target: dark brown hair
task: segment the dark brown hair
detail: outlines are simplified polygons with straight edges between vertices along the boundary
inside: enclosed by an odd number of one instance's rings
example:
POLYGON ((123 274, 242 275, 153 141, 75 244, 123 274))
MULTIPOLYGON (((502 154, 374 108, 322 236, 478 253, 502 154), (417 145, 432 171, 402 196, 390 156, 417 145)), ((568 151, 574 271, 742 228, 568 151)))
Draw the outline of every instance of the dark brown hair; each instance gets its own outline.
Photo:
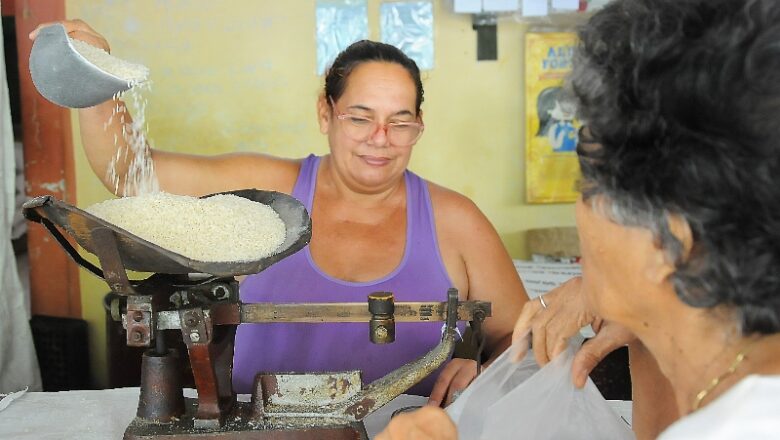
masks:
POLYGON ((367 40, 361 40, 352 44, 338 55, 326 73, 325 82, 325 97, 337 101, 344 92, 349 76, 356 67, 363 63, 373 61, 395 63, 406 69, 415 83, 416 89, 416 113, 419 114, 424 95, 419 69, 415 62, 396 47, 388 44, 367 40))

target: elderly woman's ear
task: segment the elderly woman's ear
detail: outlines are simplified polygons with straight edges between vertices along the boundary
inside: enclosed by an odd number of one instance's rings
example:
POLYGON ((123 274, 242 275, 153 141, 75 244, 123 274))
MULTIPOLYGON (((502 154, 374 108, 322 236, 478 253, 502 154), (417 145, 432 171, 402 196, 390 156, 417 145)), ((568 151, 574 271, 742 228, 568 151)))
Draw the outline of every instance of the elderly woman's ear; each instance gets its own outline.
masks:
POLYGON ((677 265, 688 260, 693 244, 693 237, 690 225, 686 219, 682 216, 677 214, 669 214, 667 217, 669 231, 679 244, 677 255, 670 255, 669 251, 663 247, 660 239, 654 240, 655 248, 652 257, 647 259, 647 266, 645 272, 646 276, 652 281, 659 284, 665 282, 677 269, 677 265))
POLYGON ((678 263, 681 262, 687 261, 693 246, 693 235, 689 223, 683 216, 676 214, 672 214, 668 216, 668 225, 671 233, 680 243, 682 247, 678 263))

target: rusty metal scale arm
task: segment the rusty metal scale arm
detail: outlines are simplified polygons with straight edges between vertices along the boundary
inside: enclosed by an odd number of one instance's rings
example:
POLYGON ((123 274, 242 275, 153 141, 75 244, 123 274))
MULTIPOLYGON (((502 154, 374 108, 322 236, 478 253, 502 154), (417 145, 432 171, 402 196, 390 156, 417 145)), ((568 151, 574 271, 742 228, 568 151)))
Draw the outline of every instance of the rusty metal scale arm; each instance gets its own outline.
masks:
MULTIPOLYGON (((251 323, 288 323, 295 322, 302 323, 369 322, 373 316, 364 303, 316 303, 294 304, 260 303, 227 303, 225 304, 216 304, 207 312, 215 325, 251 323)), ((446 320, 446 312, 447 302, 396 302, 394 318, 396 322, 441 322, 446 320)), ((472 321, 481 316, 490 316, 491 310, 489 302, 475 301, 457 303, 457 321, 472 321)), ((178 310, 157 312, 157 330, 180 329, 180 320, 178 310)))

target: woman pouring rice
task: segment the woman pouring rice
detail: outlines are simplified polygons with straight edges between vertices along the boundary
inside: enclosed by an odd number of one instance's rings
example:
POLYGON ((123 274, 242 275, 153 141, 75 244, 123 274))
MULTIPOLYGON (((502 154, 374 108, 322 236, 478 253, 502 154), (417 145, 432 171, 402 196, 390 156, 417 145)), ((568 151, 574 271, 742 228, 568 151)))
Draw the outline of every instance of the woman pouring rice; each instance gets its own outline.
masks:
MULTIPOLYGON (((491 301, 493 314, 483 325, 489 358, 494 358, 510 344, 513 321, 527 297, 511 260, 494 228, 471 200, 457 193, 422 179, 407 169, 414 145, 423 134, 423 90, 417 65, 394 46, 363 40, 352 45, 338 56, 325 77, 325 87, 317 101, 317 115, 320 131, 327 137, 331 154, 294 160, 258 154, 235 154, 205 157, 147 148, 142 154, 151 154, 161 190, 174 194, 199 195, 244 188, 258 188, 291 194, 303 202, 311 214, 313 235, 309 246, 257 275, 250 276, 240 285, 243 302, 365 302, 369 292, 392 291, 397 301, 443 301, 448 288, 457 287, 462 299, 491 301)), ((364 324, 296 324, 241 325, 237 333, 232 384, 237 392, 250 392, 257 371, 333 371, 361 369, 367 383, 422 355, 437 344, 441 337, 441 323, 398 324, 395 344, 379 346, 369 343, 364 324)), ((111 117, 118 104, 110 101, 78 112, 84 149, 94 171, 109 189, 120 195, 124 188, 112 186, 105 171, 117 151, 115 136, 124 150, 121 120, 130 121, 129 113, 111 117)), ((412 390, 439 403, 467 385, 476 374, 476 363, 454 358, 443 370, 435 387, 433 376, 412 390)), ((81 21, 63 22, 70 36, 108 49, 105 39, 81 21)), ((117 174, 123 177, 127 170, 117 169, 117 174)))

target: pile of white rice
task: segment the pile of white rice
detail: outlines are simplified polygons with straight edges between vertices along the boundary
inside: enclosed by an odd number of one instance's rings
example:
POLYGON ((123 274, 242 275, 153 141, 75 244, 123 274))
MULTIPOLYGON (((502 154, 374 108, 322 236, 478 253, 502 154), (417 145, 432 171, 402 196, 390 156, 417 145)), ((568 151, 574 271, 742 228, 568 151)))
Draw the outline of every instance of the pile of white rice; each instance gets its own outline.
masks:
POLYGON ((159 192, 151 194, 109 200, 87 207, 86 211, 161 247, 194 260, 209 262, 228 262, 255 261, 275 254, 285 239, 285 225, 274 210, 266 205, 233 195, 218 195, 202 199, 159 192))
POLYGON ((106 72, 125 80, 132 85, 144 82, 149 76, 149 69, 143 65, 129 62, 111 55, 103 49, 98 48, 80 40, 73 39, 69 39, 71 44, 77 52, 97 67, 106 72))

